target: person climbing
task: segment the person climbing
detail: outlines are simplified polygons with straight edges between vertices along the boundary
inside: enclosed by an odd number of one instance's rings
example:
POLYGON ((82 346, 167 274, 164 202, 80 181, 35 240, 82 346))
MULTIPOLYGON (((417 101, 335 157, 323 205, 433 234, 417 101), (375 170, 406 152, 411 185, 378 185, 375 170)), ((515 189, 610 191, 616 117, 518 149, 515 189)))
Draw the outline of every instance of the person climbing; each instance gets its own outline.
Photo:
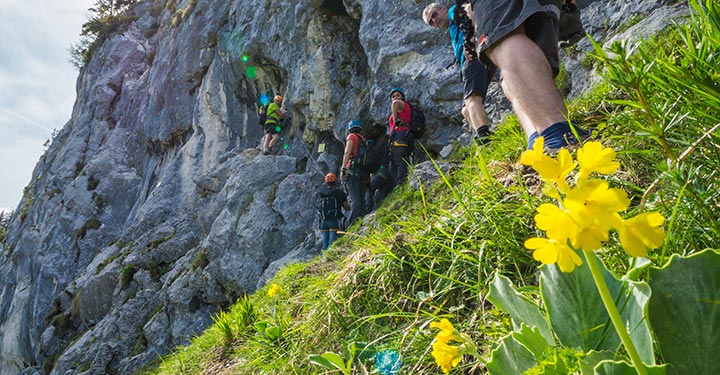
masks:
POLYGON ((380 168, 374 173, 371 176, 366 197, 366 207, 369 213, 370 212, 377 209, 386 196, 391 192, 395 185, 395 184, 388 168, 387 157, 381 164, 380 168))
POLYGON ((318 192, 317 197, 317 206, 320 217, 320 228, 322 243, 322 250, 326 249, 334 242, 337 237, 337 231, 341 229, 341 221, 344 217, 342 210, 350 210, 350 206, 347 200, 347 194, 339 188, 336 174, 331 172, 326 174, 323 185, 318 192))
POLYGON ((350 198, 351 208, 346 227, 350 227, 358 218, 364 216, 367 212, 365 197, 369 182, 369 172, 365 171, 358 167, 356 160, 360 150, 361 143, 365 141, 365 137, 361 134, 361 124, 359 120, 353 120, 348 123, 347 128, 348 133, 342 161, 341 177, 344 182, 350 198))
POLYGON ((273 146, 279 141, 280 137, 279 133, 282 129, 281 125, 281 119, 285 120, 289 120, 289 116, 283 111, 281 109, 283 102, 283 97, 280 95, 276 95, 272 103, 270 103, 267 109, 267 119, 264 124, 265 128, 265 137, 263 146, 264 154, 267 155, 271 154, 273 146))
POLYGON ((412 111, 410 104, 405 99, 405 94, 401 88, 392 88, 390 93, 391 101, 391 113, 388 119, 389 124, 388 133, 390 145, 389 172, 396 184, 400 184, 406 179, 414 147, 414 136, 410 130, 412 111))
POLYGON ((575 134, 583 138, 589 134, 578 128, 572 128, 567 120, 567 109, 554 80, 559 70, 558 47, 558 15, 550 10, 558 4, 553 5, 545 3, 545 7, 537 0, 511 0, 499 2, 488 0, 476 0, 472 8, 470 18, 474 20, 477 49, 480 59, 490 67, 497 66, 503 79, 501 85, 505 94, 511 102, 514 111, 528 139, 527 147, 531 149, 538 136, 544 136, 546 150, 552 150, 580 143, 575 134))
MULTIPOLYGON (((463 84, 463 105, 461 111, 462 115, 475 131, 474 138, 478 144, 487 144, 491 138, 490 121, 484 106, 484 101, 490 81, 495 73, 495 69, 490 69, 478 59, 473 48, 466 51, 464 47, 466 38, 460 20, 467 17, 467 10, 454 5, 449 8, 434 2, 428 5, 424 10, 422 15, 425 23, 431 27, 439 29, 448 28, 456 62, 461 66, 461 80, 463 84)), ((467 30, 471 38, 473 31, 471 27, 467 30)), ((465 6, 469 8, 469 2, 465 6)))

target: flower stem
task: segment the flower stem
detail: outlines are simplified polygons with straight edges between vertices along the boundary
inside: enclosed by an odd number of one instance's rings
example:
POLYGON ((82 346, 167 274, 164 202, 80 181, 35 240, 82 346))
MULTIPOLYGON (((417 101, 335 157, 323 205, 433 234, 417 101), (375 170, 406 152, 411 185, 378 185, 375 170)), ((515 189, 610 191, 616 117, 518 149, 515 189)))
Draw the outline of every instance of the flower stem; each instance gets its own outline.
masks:
POLYGON ((636 348, 627 331, 613 299, 610 293, 599 266, 593 253, 589 251, 582 251, 586 260, 594 280, 598 291, 614 326, 619 336, 633 363, 638 375, 647 375, 646 369, 638 353, 636 348))

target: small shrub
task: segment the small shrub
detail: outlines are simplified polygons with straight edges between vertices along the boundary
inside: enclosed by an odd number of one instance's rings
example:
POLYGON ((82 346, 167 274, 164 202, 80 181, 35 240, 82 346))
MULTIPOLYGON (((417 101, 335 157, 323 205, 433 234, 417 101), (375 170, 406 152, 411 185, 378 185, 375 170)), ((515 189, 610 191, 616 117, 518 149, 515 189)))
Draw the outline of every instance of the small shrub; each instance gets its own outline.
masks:
POLYGON ((87 184, 87 189, 88 191, 92 191, 96 189, 100 182, 100 180, 95 178, 94 176, 90 176, 88 179, 87 184))
POLYGON ((122 289, 126 289, 130 284, 133 278, 136 271, 135 267, 132 265, 127 265, 121 270, 120 275, 120 288, 122 289))
POLYGON ((203 248, 193 259, 190 266, 190 270, 193 271, 199 268, 203 269, 209 264, 209 260, 207 257, 207 249, 203 248))

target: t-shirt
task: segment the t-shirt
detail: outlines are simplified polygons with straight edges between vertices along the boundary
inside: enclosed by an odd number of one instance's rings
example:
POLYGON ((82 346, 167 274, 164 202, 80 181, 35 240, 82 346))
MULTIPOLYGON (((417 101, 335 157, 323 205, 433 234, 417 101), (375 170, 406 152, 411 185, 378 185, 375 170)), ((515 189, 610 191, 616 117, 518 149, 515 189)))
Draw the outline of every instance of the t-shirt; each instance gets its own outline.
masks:
MULTIPOLYGON (((411 120, 411 107, 408 102, 404 101, 403 102, 405 105, 402 111, 398 112, 398 117, 406 124, 410 124, 411 120)), ((388 120, 389 122, 389 134, 393 134, 394 131, 409 130, 409 128, 405 125, 396 128, 394 120, 391 113, 388 120)))
POLYGON ((448 21, 449 31, 456 61, 462 66, 465 59, 463 46, 464 40, 464 35, 455 19, 455 13, 456 5, 454 5, 448 9, 448 21))

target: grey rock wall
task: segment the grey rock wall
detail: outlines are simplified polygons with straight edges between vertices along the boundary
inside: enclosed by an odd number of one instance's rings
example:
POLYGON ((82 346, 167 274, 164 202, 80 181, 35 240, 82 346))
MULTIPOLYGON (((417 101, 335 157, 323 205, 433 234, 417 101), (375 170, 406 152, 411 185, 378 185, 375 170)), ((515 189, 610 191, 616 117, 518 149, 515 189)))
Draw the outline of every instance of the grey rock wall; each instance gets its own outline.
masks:
MULTIPOLYGON (((79 74, 73 115, 40 160, 10 226, 8 239, 0 247, 0 374, 129 374, 205 329, 214 313, 256 289, 282 265, 318 254, 319 245, 315 232, 314 191, 325 172, 338 170, 346 122, 358 117, 369 133, 382 134, 389 109, 388 90, 398 85, 422 103, 430 129, 424 142, 434 154, 466 132, 460 125, 461 88, 457 68, 445 69, 453 58, 446 33, 427 28, 419 18, 424 5, 413 1, 306 0, 286 1, 256 0, 158 0, 141 2, 129 12, 138 18, 123 31, 107 40, 79 74), (283 93, 294 122, 283 134, 282 149, 277 155, 262 156, 257 148, 264 134, 256 124, 255 102, 261 93, 283 93), (321 142, 328 151, 317 154, 321 142)), ((621 1, 583 2, 585 26, 596 39, 627 38, 644 26, 649 33, 686 11, 686 6, 647 0, 627 4, 621 1), (611 30, 635 16, 653 19, 620 36, 611 30)), ((563 59, 570 72, 570 96, 580 95, 595 78, 580 62, 590 43, 583 41, 563 59)), ((508 104, 494 83, 488 98, 488 109, 496 122, 507 114, 508 104)))

